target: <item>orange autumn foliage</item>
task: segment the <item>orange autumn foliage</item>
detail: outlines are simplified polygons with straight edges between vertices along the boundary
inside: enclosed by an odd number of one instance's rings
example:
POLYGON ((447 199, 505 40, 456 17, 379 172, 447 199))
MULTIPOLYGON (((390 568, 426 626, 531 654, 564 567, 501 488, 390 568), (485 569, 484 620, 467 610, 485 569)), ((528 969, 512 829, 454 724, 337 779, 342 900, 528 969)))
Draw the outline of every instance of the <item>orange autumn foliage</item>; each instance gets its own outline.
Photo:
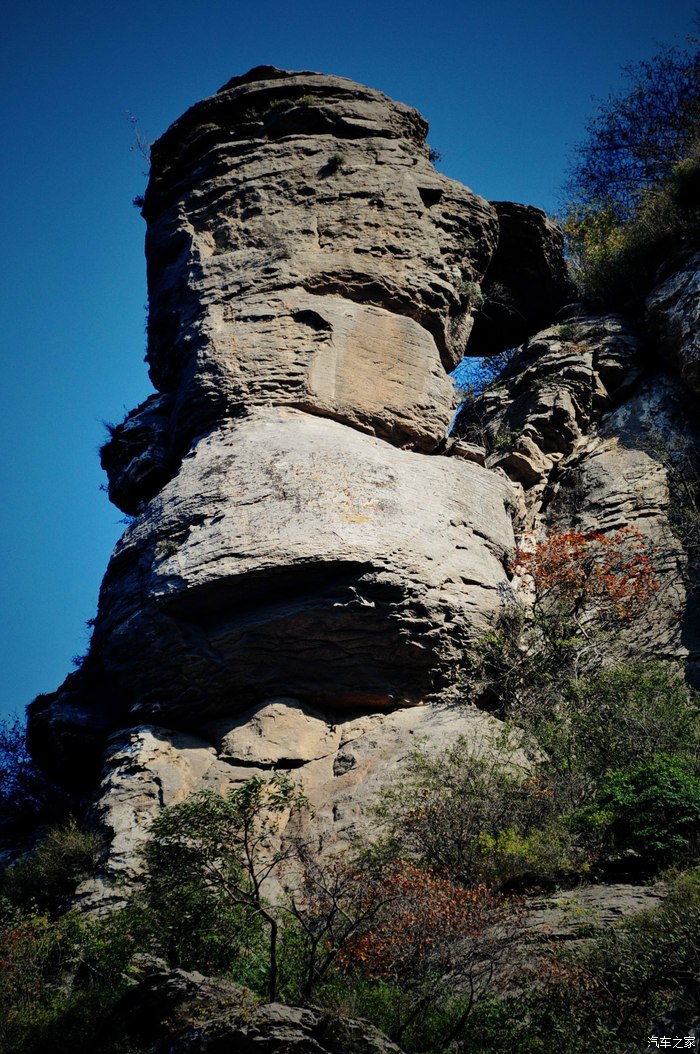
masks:
POLYGON ((648 539, 635 528, 628 526, 607 534, 599 531, 585 533, 579 530, 553 531, 531 551, 517 549, 512 568, 514 573, 532 578, 536 604, 546 608, 558 605, 574 612, 591 607, 597 614, 614 619, 630 619, 639 614, 658 586, 652 565, 648 539))
POLYGON ((400 861, 381 880, 386 909, 365 929, 346 943, 338 958, 343 967, 373 978, 391 979, 404 982, 433 970, 440 973, 455 972, 464 973, 475 961, 493 958, 493 945, 503 941, 507 925, 519 923, 521 908, 520 901, 491 892, 484 884, 468 888, 457 884, 447 877, 400 861))

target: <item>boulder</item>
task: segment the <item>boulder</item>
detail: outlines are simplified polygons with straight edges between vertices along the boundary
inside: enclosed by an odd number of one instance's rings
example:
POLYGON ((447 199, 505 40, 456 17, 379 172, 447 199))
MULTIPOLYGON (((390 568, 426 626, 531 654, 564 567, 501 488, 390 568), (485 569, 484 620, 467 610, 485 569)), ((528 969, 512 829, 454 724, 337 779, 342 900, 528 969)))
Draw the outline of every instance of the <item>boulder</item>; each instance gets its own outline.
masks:
POLYGON ((646 302, 646 321, 659 344, 661 355, 666 356, 675 364, 685 385, 696 395, 700 390, 700 254, 695 254, 651 292, 646 302))
POLYGON ((263 1003, 248 990, 223 978, 211 978, 194 971, 159 969, 148 974, 125 994, 111 1012, 105 1024, 111 1035, 124 1035, 153 1054, 221 1054, 234 1051, 238 1054, 387 1054, 401 1054, 400 1049, 369 1023, 312 1007, 298 1007, 277 1003, 263 1003))

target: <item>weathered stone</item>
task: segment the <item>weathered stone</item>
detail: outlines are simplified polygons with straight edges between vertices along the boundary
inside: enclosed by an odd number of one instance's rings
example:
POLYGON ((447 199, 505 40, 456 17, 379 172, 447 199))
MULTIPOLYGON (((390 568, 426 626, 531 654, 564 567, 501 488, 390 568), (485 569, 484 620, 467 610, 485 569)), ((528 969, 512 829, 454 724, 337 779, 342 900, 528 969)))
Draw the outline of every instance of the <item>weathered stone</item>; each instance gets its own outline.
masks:
POLYGON ((624 919, 637 913, 659 907, 668 893, 664 882, 651 885, 619 884, 586 885, 570 890, 560 891, 549 897, 534 898, 528 902, 525 924, 524 937, 563 941, 575 941, 614 926, 624 919))
POLYGON ((659 587, 629 630, 628 641, 632 652, 656 658, 696 658, 700 652, 696 613, 693 605, 689 606, 683 571, 685 559, 681 543, 672 528, 669 518, 670 497, 666 468, 661 458, 654 451, 659 433, 672 437, 683 429, 683 419, 673 408, 678 402, 678 385, 673 378, 657 378, 640 386, 635 394, 601 421, 597 430, 581 443, 574 454, 558 466, 557 480, 545 498, 543 512, 549 524, 574 525, 585 531, 614 532, 625 526, 635 527, 646 538, 659 587))
POLYGON ((340 730, 330 719, 293 699, 275 699, 266 701, 235 717, 223 718, 204 726, 202 731, 214 744, 222 761, 243 765, 255 765, 262 768, 289 768, 336 753, 340 739, 340 730))
POLYGON ((508 585, 503 563, 513 544, 507 481, 467 461, 404 452, 339 424, 292 410, 262 410, 201 440, 173 480, 128 529, 114 554, 103 584, 93 647, 109 680, 131 704, 135 720, 198 723, 277 695, 290 695, 326 709, 359 704, 377 708, 415 701, 452 683, 467 639, 482 632, 500 608, 499 590, 508 585))
POLYGON ((207 740, 151 725, 119 732, 108 743, 104 775, 91 819, 107 838, 110 848, 97 878, 85 880, 76 893, 76 903, 82 907, 103 909, 113 904, 122 903, 129 892, 129 884, 142 872, 141 852, 151 824, 165 807, 178 803, 198 791, 207 788, 224 793, 233 781, 228 767, 217 759, 216 751, 207 740))
POLYGON ((484 446, 479 445, 461 440, 448 440, 448 444, 445 453, 451 456, 463 459, 485 467, 486 461, 486 450, 484 446))
POLYGON ((234 1051, 238 1054, 401 1054, 400 1049, 369 1023, 328 1013, 314 1007, 298 1007, 275 1003, 263 1003, 248 990, 224 978, 210 978, 193 971, 163 969, 149 974, 127 992, 112 1010, 106 1023, 111 1035, 128 1036, 156 1054, 224 1054, 234 1051))
POLYGON ((664 352, 676 363, 683 381, 694 393, 700 392, 700 254, 690 258, 681 269, 675 272, 650 294, 646 303, 647 322, 664 352))
POLYGON ((343 78, 259 67, 193 107, 153 145, 151 178, 145 200, 149 293, 149 362, 155 387, 168 394, 168 420, 162 419, 162 401, 131 414, 106 446, 102 460, 111 477, 110 496, 130 513, 155 494, 195 439, 221 421, 258 406, 285 405, 332 418, 396 444, 418 450, 436 450, 444 440, 452 414, 452 389, 446 374, 464 354, 481 297, 478 285, 487 274, 490 296, 508 302, 508 311, 482 310, 480 317, 489 319, 489 341, 508 346, 537 329, 548 307, 562 302, 561 234, 539 210, 508 203, 491 204, 432 169, 425 140, 427 125, 416 111, 343 78))
MULTIPOLYGON (((378 828, 374 811, 389 789, 405 776, 405 761, 418 749, 432 755, 450 747, 463 736, 473 756, 488 755, 502 730, 502 723, 461 700, 459 705, 424 705, 368 714, 355 711, 329 719, 289 699, 272 701, 246 713, 206 724, 196 736, 150 725, 129 729, 112 736, 106 752, 105 773, 92 819, 110 844, 98 877, 82 883, 76 896, 79 906, 95 911, 122 902, 142 871, 141 853, 150 825, 163 809, 202 789, 224 794, 252 776, 269 777, 271 769, 288 771, 308 799, 310 810, 284 821, 280 834, 283 844, 298 840, 315 845, 322 854, 341 853, 360 841, 373 842, 378 828)), ((265 886, 266 897, 280 897, 282 875, 275 873, 265 886)))
POLYGON ((137 512, 141 504, 160 489, 172 476, 178 460, 171 449, 170 416, 173 401, 170 395, 152 395, 117 426, 110 426, 110 438, 100 450, 101 465, 108 475, 110 500, 124 511, 132 515, 137 512))
POLYGON ((481 278, 494 251, 498 230, 497 213, 486 201, 432 169, 425 144, 426 124, 414 110, 342 78, 260 69, 193 107, 152 148, 152 174, 143 211, 148 220, 149 356, 152 377, 158 389, 178 392, 172 424, 175 446, 184 449, 211 424, 253 405, 286 404, 340 420, 399 444, 432 450, 444 437, 450 418, 451 388, 445 371, 460 359, 472 324, 472 302, 462 287, 481 278))
POLYGON ((556 224, 537 208, 511 202, 490 202, 496 210, 499 223, 499 233, 497 247, 482 285, 484 300, 476 319, 469 347, 470 354, 488 356, 519 345, 532 333, 549 324, 556 311, 575 296, 575 290, 569 278, 563 256, 563 234, 556 224))
POLYGON ((545 482, 554 465, 573 452, 577 443, 606 410, 611 410, 641 375, 636 360, 639 345, 621 318, 614 315, 601 318, 585 318, 554 326, 536 335, 520 350, 496 385, 475 402, 468 403, 458 415, 454 429, 455 436, 485 441, 490 452, 487 465, 504 469, 510 478, 528 488, 545 482))

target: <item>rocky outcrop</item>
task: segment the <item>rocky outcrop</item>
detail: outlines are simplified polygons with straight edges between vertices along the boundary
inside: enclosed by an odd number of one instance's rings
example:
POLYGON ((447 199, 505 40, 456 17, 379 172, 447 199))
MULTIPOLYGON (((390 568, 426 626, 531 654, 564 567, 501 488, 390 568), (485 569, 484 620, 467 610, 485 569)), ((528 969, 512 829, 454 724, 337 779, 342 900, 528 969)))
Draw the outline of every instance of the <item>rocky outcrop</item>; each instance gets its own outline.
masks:
POLYGON ((145 200, 149 293, 149 365, 155 387, 166 396, 148 402, 117 428, 102 454, 114 499, 131 513, 160 488, 165 464, 172 474, 193 440, 213 426, 260 406, 287 406, 342 422, 397 445, 428 452, 441 446, 451 419, 452 387, 446 375, 466 352, 480 354, 480 340, 469 340, 475 314, 486 345, 513 343, 537 329, 568 295, 559 232, 538 209, 507 203, 491 204, 433 169, 425 142, 427 125, 416 111, 346 79, 260 67, 193 107, 153 146, 151 178, 145 200), (493 322, 494 300, 509 305, 493 322))
POLYGON ((470 348, 476 354, 487 356, 518 346, 532 333, 548 325, 561 305, 575 298, 575 290, 568 276, 562 253, 563 235, 559 228, 540 210, 512 202, 491 202, 498 215, 498 239, 497 246, 481 285, 484 300, 476 317, 470 348))
POLYGON ((627 525, 636 528, 647 539, 659 588, 627 636, 634 654, 687 660, 693 679, 700 649, 700 630, 694 596, 689 594, 688 557, 678 530, 674 510, 680 480, 670 470, 677 451, 696 442, 688 400, 695 329, 691 263, 678 274, 669 276, 650 296, 645 331, 636 330, 620 316, 573 315, 530 338, 513 357, 501 377, 478 398, 464 403, 455 422, 457 440, 482 443, 486 468, 502 470, 516 486, 520 537, 543 538, 551 529, 614 532, 627 525))
POLYGON ((696 394, 700 391, 700 253, 689 258, 650 294, 646 303, 646 320, 647 324, 666 354, 676 366, 685 385, 696 394))
MULTIPOLYGON (((91 819, 108 837, 109 848, 97 877, 81 883, 76 903, 91 910, 124 903, 130 885, 142 871, 141 852, 151 824, 161 810, 202 789, 224 794, 254 775, 266 779, 273 770, 289 771, 308 799, 310 810, 283 822, 279 833, 284 845, 299 842, 315 845, 320 853, 338 855, 378 827, 372 812, 406 773, 405 763, 417 749, 431 754, 449 748, 462 736, 472 757, 487 756, 502 729, 501 723, 462 700, 460 705, 439 704, 398 708, 390 712, 365 712, 357 710, 334 716, 290 698, 276 698, 203 725, 199 737, 168 728, 144 725, 115 733, 106 746, 104 774, 91 819)), ((275 873, 265 887, 269 897, 280 893, 279 873, 275 873)))
POLYGON ((389 1054, 401 1054, 400 1049, 368 1022, 329 1013, 315 1007, 296 1007, 278 1003, 262 1003, 250 991, 222 978, 208 978, 199 973, 162 968, 151 971, 118 1002, 105 1025, 111 1035, 125 1036, 153 1054, 214 1054, 234 1051, 238 1054, 389 1054))
POLYGON ((503 203, 493 205, 433 169, 425 141, 427 125, 416 111, 343 78, 259 67, 188 110, 153 147, 151 177, 144 203, 149 294, 148 362, 157 393, 115 426, 101 453, 113 500, 136 518, 115 549, 104 580, 90 653, 78 674, 32 707, 30 736, 35 754, 61 778, 72 781, 94 773, 95 743, 110 732, 144 723, 200 736, 204 727, 281 696, 334 715, 359 706, 372 713, 450 696, 466 641, 482 633, 496 616, 508 585, 507 558, 512 546, 512 488, 504 474, 486 470, 477 451, 446 440, 455 402, 449 372, 466 351, 479 353, 473 319, 497 294, 513 306, 509 322, 489 324, 488 342, 510 339, 513 332, 528 334, 566 295, 560 235, 539 210, 503 203))
POLYGON ((535 208, 485 200, 432 169, 425 140, 426 124, 416 111, 345 79, 260 67, 193 107, 154 145, 152 174, 143 209, 148 224, 149 368, 158 392, 114 427, 102 453, 113 500, 134 516, 106 569, 89 656, 58 692, 33 704, 29 733, 37 757, 63 781, 94 782, 105 743, 107 761, 95 814, 113 840, 101 880, 80 894, 91 904, 136 872, 144 829, 161 808, 202 787, 224 792, 252 775, 292 770, 315 809, 304 835, 324 850, 340 850, 373 825, 368 813, 416 745, 433 752, 460 736, 488 751, 496 724, 461 699, 461 663, 467 645, 495 623, 512 591, 508 557, 516 543, 570 527, 609 533, 632 524, 648 539, 660 588, 627 639, 636 654, 697 660, 700 642, 687 556, 678 533, 669 451, 696 440, 688 413, 688 391, 697 391, 697 257, 669 266, 649 298, 645 326, 563 305, 571 295, 556 227, 535 208), (463 354, 492 354, 521 343, 495 385, 459 412, 454 432, 447 435, 455 406, 449 372, 463 354))

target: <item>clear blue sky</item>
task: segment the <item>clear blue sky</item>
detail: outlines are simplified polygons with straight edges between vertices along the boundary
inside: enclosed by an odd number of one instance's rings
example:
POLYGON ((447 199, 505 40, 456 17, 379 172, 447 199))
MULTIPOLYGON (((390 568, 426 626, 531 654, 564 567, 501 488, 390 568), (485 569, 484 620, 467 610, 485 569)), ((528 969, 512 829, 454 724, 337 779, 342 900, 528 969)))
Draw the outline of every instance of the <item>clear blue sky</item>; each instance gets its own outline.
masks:
POLYGON ((211 93, 232 76, 261 63, 346 75, 419 108, 431 123, 430 144, 442 153, 441 170, 491 199, 516 199, 554 211, 569 149, 581 137, 593 100, 620 86, 620 65, 649 56, 659 41, 672 41, 692 31, 695 2, 591 0, 568 5, 555 0, 419 3, 415 0, 330 3, 266 0, 148 0, 102 3, 97 0, 27 0, 5 11, 0 39, 2 131, 2 405, 0 415, 0 599, 3 629, 0 635, 0 713, 22 709, 36 693, 56 688, 88 641, 85 621, 94 614, 99 583, 122 525, 103 492, 97 450, 104 436, 101 420, 117 421, 151 391, 143 362, 146 289, 143 256, 143 222, 130 201, 145 188, 144 160, 130 149, 132 133, 124 111, 137 115, 144 136, 154 139, 190 104, 211 93))

